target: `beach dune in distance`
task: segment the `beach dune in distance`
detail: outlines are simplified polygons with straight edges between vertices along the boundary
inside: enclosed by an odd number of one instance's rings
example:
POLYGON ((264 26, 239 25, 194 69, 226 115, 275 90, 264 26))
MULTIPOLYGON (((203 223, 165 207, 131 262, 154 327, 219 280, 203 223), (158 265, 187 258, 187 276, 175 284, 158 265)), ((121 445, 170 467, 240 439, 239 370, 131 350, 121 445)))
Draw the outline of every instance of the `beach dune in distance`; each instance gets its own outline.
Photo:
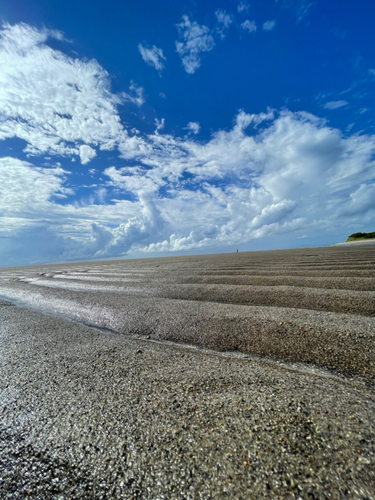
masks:
POLYGON ((162 498, 374 498, 375 435, 374 416, 375 344, 375 245, 359 245, 272 251, 5 268, 0 270, 1 395, 3 406, 1 417, 2 447, 0 454, 0 496, 4 498, 162 498))

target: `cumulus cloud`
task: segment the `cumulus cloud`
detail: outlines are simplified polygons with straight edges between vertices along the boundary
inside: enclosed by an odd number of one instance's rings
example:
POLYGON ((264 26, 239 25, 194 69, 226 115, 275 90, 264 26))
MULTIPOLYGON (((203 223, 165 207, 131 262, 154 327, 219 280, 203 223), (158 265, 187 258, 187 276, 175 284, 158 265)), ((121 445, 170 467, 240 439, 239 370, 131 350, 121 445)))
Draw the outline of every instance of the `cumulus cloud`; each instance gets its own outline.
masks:
MULTIPOLYGON (((198 140, 199 122, 189 122, 185 128, 189 133, 179 136, 163 132, 164 120, 157 120, 155 132, 148 134, 135 133, 131 135, 122 126, 116 107, 127 101, 140 106, 144 100, 143 89, 132 83, 128 94, 112 95, 108 74, 95 62, 71 58, 47 45, 49 38, 65 44, 62 33, 45 30, 37 30, 26 25, 6 26, 1 30, 0 55, 5 62, 0 68, 0 138, 19 137, 26 141, 28 154, 49 154, 49 167, 8 157, 0 159, 0 261, 2 265, 121 256, 150 252, 187 251, 211 247, 217 249, 287 233, 290 239, 325 232, 331 234, 331 229, 370 224, 375 214, 375 136, 363 134, 346 135, 310 113, 272 110, 257 114, 239 111, 228 129, 215 131, 208 140, 198 140), (96 171, 90 168, 97 181, 88 197, 76 196, 69 184, 70 173, 53 161, 54 154, 77 157, 86 165, 101 150, 118 148, 120 156, 115 166, 96 171)), ((195 72, 201 53, 214 45, 209 29, 192 22, 185 15, 180 28, 182 58, 188 57, 195 72)))
POLYGON ((269 20, 265 22, 262 27, 263 27, 263 30, 267 31, 271 31, 275 28, 276 24, 276 21, 274 20, 269 20))
POLYGON ((348 102, 344 100, 340 100, 338 101, 332 101, 325 103, 323 107, 326 109, 332 110, 348 105, 348 102))
MULTIPOLYGON (((150 244, 158 239, 165 224, 150 194, 153 190, 148 188, 140 179, 132 178, 129 187, 132 192, 138 192, 138 198, 135 202, 118 201, 114 204, 106 205, 107 189, 102 187, 97 190, 95 199, 88 203, 78 203, 70 204, 63 201, 74 192, 65 186, 69 174, 60 167, 48 168, 40 168, 30 163, 9 157, 0 159, 0 238, 2 242, 0 246, 0 261, 3 265, 22 264, 42 262, 106 257, 125 254, 133 244, 150 244), (22 179, 22 190, 18 185, 22 179)), ((123 172, 119 172, 116 179, 116 170, 112 166, 107 173, 109 178, 114 177, 114 184, 122 189, 126 186, 126 180, 121 182, 121 176, 126 177, 123 172)))
MULTIPOLYGON (((83 246, 80 250, 81 254, 90 254, 95 258, 117 256, 126 254, 133 245, 151 244, 150 241, 154 241, 159 238, 164 226, 164 222, 153 200, 146 196, 140 198, 140 204, 141 208, 137 217, 130 218, 125 222, 114 228, 106 227, 96 222, 92 223, 90 238, 86 240, 83 246)), ((64 251, 63 258, 66 258, 77 250, 70 243, 64 251)))
POLYGON ((201 64, 200 55, 203 52, 211 51, 214 47, 215 43, 208 27, 199 24, 194 21, 192 23, 187 15, 182 15, 182 22, 177 25, 180 35, 181 41, 176 41, 176 48, 177 52, 181 58, 185 71, 190 74, 194 74, 201 64))
MULTIPOLYGON (((1 219, 0 234, 14 240, 15 247, 40 233, 41 238, 49 238, 48 258, 58 260, 107 257, 143 252, 191 251, 209 247, 221 248, 288 233, 291 239, 339 228, 346 230, 349 224, 369 224, 375 213, 374 181, 375 177, 375 136, 358 134, 346 137, 339 130, 328 126, 325 121, 305 112, 269 111, 259 114, 238 113, 230 130, 218 130, 207 142, 195 141, 193 134, 183 138, 157 132, 120 143, 124 158, 132 158, 132 166, 108 167, 103 173, 107 180, 90 203, 70 204, 66 202, 68 173, 58 167, 41 169, 21 160, 3 159, 0 165, 0 205, 1 219), (19 190, 19 178, 24 179, 25 189, 19 190), (116 199, 116 193, 121 193, 126 199, 116 199)), ((8 243, 0 249, 1 257, 11 263, 12 255, 4 256, 8 243)))
POLYGON ((197 122, 189 122, 185 128, 187 130, 188 130, 194 134, 198 134, 200 130, 200 124, 197 122))
MULTIPOLYGON (((374 136, 355 136, 345 139, 339 130, 329 128, 325 122, 307 113, 294 113, 283 111, 276 119, 271 111, 258 116, 240 112, 231 131, 219 131, 206 144, 198 144, 191 140, 179 140, 170 136, 148 137, 135 154, 142 163, 153 168, 146 173, 169 189, 169 199, 157 201, 159 206, 168 205, 168 211, 183 218, 184 201, 189 202, 189 219, 202 221, 202 225, 216 228, 215 237, 198 240, 197 224, 191 229, 187 223, 180 225, 180 230, 161 244, 152 244, 149 250, 154 252, 158 248, 190 249, 209 245, 242 242, 268 235, 297 230, 303 227, 314 227, 313 221, 329 221, 341 216, 342 207, 361 183, 375 176, 375 166, 372 156, 375 150, 374 136), (196 183, 194 187, 180 189, 184 186, 183 175, 185 171, 191 174, 196 183), (217 182, 225 178, 225 187, 218 187, 217 182), (189 236, 183 234, 183 225, 189 236), (251 133, 245 133, 249 126, 251 133)), ((362 207, 365 212, 370 208, 367 204, 362 207)))
POLYGON ((86 164, 90 162, 96 155, 96 150, 87 145, 81 145, 79 149, 79 153, 81 160, 81 164, 86 164))
POLYGON ((256 32, 257 28, 255 21, 252 21, 246 20, 242 23, 241 24, 241 28, 242 28, 249 31, 249 33, 254 32, 256 32))
POLYGON ((144 61, 149 65, 154 67, 160 73, 164 67, 163 60, 166 60, 166 58, 163 54, 163 50, 161 48, 157 48, 154 44, 151 49, 143 46, 139 43, 138 48, 144 61))
MULTIPOLYGON (((52 38, 63 41, 62 33, 45 29, 39 30, 25 24, 11 25, 3 24, 0 34, 0 58, 2 62, 0 70, 0 110, 2 117, 0 124, 0 139, 17 137, 27 141, 25 151, 31 155, 46 155, 81 156, 81 146, 85 145, 89 148, 113 149, 120 138, 125 134, 117 110, 118 105, 127 100, 139 99, 139 95, 134 97, 126 94, 115 95, 110 92, 110 82, 108 74, 95 60, 87 61, 72 58, 46 44, 52 38)), ((86 154, 83 158, 86 164, 90 157, 86 154)))

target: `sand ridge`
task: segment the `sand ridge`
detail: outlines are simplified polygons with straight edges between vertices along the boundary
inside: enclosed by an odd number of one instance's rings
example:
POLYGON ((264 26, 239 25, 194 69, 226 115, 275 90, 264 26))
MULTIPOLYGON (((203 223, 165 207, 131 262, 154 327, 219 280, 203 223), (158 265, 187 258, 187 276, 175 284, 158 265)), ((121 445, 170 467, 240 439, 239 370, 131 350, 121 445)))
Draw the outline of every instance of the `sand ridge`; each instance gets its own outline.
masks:
POLYGON ((0 269, 0 371, 0 497, 7 499, 156 499, 261 498, 284 499, 375 499, 374 342, 375 247, 363 246, 326 248, 40 266, 0 269))
POLYGON ((363 377, 371 384, 375 379, 375 246, 328 247, 260 252, 83 263, 4 269, 0 271, 0 294, 30 307, 124 334, 134 334, 152 338, 194 344, 212 349, 243 352, 283 360, 310 363, 349 375, 363 377))

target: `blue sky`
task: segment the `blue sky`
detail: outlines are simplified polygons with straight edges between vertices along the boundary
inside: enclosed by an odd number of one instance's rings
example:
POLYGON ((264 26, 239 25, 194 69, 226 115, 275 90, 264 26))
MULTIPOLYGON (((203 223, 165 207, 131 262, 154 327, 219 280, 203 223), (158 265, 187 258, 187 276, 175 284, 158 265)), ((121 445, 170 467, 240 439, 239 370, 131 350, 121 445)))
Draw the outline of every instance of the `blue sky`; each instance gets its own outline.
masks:
POLYGON ((282 0, 181 2, 132 2, 11 0, 0 5, 0 266, 82 260, 268 249, 332 244, 344 240, 351 232, 375 230, 375 135, 374 123, 375 57, 375 4, 365 1, 282 0))

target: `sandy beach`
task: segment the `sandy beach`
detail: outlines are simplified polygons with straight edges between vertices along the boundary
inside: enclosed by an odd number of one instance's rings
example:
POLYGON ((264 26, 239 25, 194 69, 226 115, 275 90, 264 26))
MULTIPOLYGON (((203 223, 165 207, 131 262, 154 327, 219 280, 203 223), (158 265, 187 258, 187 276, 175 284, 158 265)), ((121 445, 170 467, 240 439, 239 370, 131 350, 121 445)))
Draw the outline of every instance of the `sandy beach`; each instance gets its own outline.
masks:
POLYGON ((374 466, 375 462, 374 391, 375 369, 375 246, 365 245, 276 251, 9 268, 0 270, 1 390, 0 497, 9 498, 375 498, 374 466))

